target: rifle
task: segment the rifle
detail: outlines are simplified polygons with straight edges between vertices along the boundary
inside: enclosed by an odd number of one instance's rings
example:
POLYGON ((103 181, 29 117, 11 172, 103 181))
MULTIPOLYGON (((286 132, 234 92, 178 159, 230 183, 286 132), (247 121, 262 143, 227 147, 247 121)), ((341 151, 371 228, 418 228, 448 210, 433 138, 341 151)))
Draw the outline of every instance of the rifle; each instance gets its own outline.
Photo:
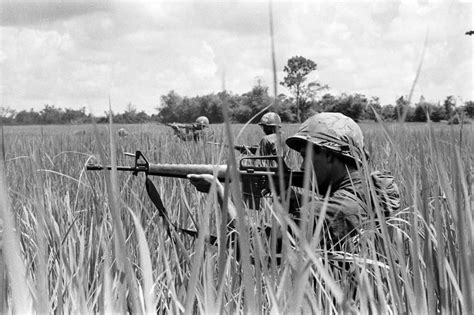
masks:
POLYGON ((199 124, 195 123, 188 124, 190 123, 167 123, 166 125, 174 129, 178 129, 181 128, 187 130, 185 131, 192 130, 200 130, 204 128, 199 124))
MULTIPOLYGON (((243 157, 239 162, 239 172, 244 202, 252 209, 258 210, 260 207, 260 199, 271 191, 271 184, 273 184, 276 192, 278 193, 286 191, 290 186, 303 187, 304 171, 291 171, 281 156, 255 156, 250 157, 243 157), (283 178, 279 177, 279 167, 281 167, 283 178), (281 183, 285 186, 280 187, 281 183)), ((228 165, 196 164, 159 164, 149 163, 140 150, 134 154, 130 153, 124 153, 128 156, 134 156, 136 163, 132 166, 118 166, 116 170, 131 172, 135 177, 139 173, 144 173, 147 178, 147 192, 148 190, 148 185, 153 183, 148 180, 148 176, 159 176, 179 178, 186 178, 190 174, 208 174, 215 175, 219 181, 223 182, 226 178, 228 170, 228 165)), ((111 170, 112 166, 104 166, 100 164, 88 164, 86 169, 90 171, 111 170)), ((149 197, 153 200, 152 196, 149 197)))
MULTIPOLYGON (((245 145, 234 145, 234 147, 233 148, 243 154, 250 154, 255 155, 258 149, 258 145, 247 146, 245 145)), ((208 142, 210 141, 206 142, 209 144, 218 145, 222 145, 227 148, 229 148, 229 146, 228 145, 215 142, 208 142)))

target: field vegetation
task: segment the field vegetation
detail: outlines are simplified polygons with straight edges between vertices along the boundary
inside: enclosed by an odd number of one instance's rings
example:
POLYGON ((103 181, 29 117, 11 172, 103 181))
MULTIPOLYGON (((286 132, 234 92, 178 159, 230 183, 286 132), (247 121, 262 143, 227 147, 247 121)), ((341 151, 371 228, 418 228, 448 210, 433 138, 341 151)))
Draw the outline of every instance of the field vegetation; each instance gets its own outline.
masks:
MULTIPOLYGON (((181 143, 173 137, 170 128, 157 124, 127 125, 130 135, 119 139, 117 131, 122 125, 104 126, 81 125, 73 126, 8 126, 3 128, 0 179, 0 209, 3 220, 3 247, 0 251, 0 313, 107 313, 111 312, 184 313, 321 313, 328 314, 353 313, 473 314, 473 291, 472 238, 474 125, 416 124, 361 124, 371 157, 365 168, 390 170, 401 188, 402 208, 387 219, 375 205, 373 215, 359 236, 359 252, 353 255, 320 246, 325 231, 319 226, 305 225, 284 236, 282 254, 278 257, 274 245, 258 227, 268 224, 285 229, 293 223, 278 200, 265 199, 262 211, 240 209, 237 227, 241 245, 224 241, 223 214, 213 195, 200 194, 186 179, 152 178, 172 221, 182 227, 200 231, 197 239, 174 231, 169 234, 146 193, 143 174, 136 177, 126 172, 86 172, 85 167, 91 160, 130 166, 133 161, 122 153, 141 150, 152 163, 230 163, 234 160, 225 148, 202 143, 181 143), (205 240, 208 234, 223 236, 217 245, 211 245, 205 240)), ((212 125, 218 142, 226 142, 230 135, 236 144, 256 144, 262 134, 257 125, 232 125, 228 132, 224 124, 212 125)), ((297 130, 298 124, 283 125, 283 132, 288 136, 297 130)), ((299 163, 293 154, 288 161, 294 167, 299 163)), ((366 193, 370 194, 373 188, 368 185, 366 193)))

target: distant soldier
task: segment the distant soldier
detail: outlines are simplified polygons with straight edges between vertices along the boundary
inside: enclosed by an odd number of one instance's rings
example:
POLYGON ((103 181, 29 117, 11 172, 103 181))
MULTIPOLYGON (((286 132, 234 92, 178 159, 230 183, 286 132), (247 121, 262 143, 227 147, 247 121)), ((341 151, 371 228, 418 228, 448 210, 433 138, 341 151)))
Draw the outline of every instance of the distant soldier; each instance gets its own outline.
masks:
POLYGON ((285 146, 281 139, 281 118, 277 113, 273 112, 269 112, 264 114, 258 124, 261 126, 263 131, 265 135, 261 140, 258 146, 258 154, 261 156, 272 156, 276 155, 283 156, 285 151, 284 148, 285 146))
POLYGON ((86 135, 86 131, 84 130, 77 130, 73 132, 73 135, 76 136, 82 136, 86 135))
POLYGON ((287 151, 283 149, 286 147, 281 139, 281 134, 280 130, 281 126, 281 120, 278 114, 273 112, 269 112, 264 114, 258 124, 261 126, 263 131, 265 135, 260 141, 258 145, 235 145, 233 149, 237 150, 243 154, 265 156, 283 156, 287 151))
POLYGON ((129 134, 129 133, 125 128, 121 128, 118 130, 118 134, 120 138, 124 138, 128 136, 129 134))
POLYGON ((209 120, 206 116, 201 116, 196 119, 195 123, 189 124, 184 124, 176 123, 168 124, 174 131, 175 136, 179 138, 184 141, 199 141, 202 139, 206 139, 210 137, 212 133, 209 129, 209 120))

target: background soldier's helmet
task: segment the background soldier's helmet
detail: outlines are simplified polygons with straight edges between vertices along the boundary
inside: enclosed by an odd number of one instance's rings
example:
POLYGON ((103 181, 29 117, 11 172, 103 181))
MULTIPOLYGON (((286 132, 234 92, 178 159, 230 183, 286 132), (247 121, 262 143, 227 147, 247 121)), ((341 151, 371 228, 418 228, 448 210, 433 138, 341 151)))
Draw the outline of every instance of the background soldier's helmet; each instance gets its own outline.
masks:
POLYGON ((208 118, 204 116, 201 116, 197 118, 195 122, 198 124, 204 126, 202 127, 207 127, 209 126, 209 122, 208 118))
POLYGON ((273 112, 268 112, 262 116, 260 122, 258 123, 259 125, 274 126, 281 126, 281 119, 279 115, 277 113, 273 112))
POLYGON ((298 151, 309 142, 313 144, 333 152, 356 160, 361 162, 363 153, 368 159, 368 154, 364 146, 363 133, 359 126, 350 118, 340 113, 319 113, 309 118, 303 123, 298 131, 294 136, 290 137, 286 140, 286 144, 291 148, 298 151))

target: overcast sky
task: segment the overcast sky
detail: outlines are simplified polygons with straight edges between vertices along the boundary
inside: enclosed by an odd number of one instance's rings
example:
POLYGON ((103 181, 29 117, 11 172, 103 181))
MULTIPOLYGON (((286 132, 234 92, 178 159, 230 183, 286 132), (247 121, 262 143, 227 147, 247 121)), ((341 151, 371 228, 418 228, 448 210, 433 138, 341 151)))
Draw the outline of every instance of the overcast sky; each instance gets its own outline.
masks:
MULTIPOLYGON (((174 90, 180 95, 189 97, 218 92, 224 87, 230 92, 240 94, 250 91, 258 79, 272 91, 272 68, 269 29, 269 7, 266 1, 23 1, 2 1, 0 25, 0 78, 1 106, 20 110, 33 108, 39 110, 48 104, 64 108, 87 108, 100 115, 107 109, 109 94, 114 112, 123 112, 130 101, 137 109, 152 114, 160 103, 160 96, 174 90)), ((442 101, 449 95, 455 95, 460 101, 473 100, 473 56, 474 36, 465 35, 466 31, 473 29, 473 6, 471 1, 406 0, 400 1, 312 1, 273 1, 275 47, 278 81, 283 79, 283 67, 290 56, 300 55, 315 61, 319 67, 311 78, 329 85, 333 94, 356 92, 379 97, 382 104, 394 103, 396 98, 408 94, 421 59, 426 33, 428 39, 421 72, 413 100, 417 101, 422 94, 429 101, 442 101)), ((278 93, 290 94, 282 86, 278 86, 278 93)))

